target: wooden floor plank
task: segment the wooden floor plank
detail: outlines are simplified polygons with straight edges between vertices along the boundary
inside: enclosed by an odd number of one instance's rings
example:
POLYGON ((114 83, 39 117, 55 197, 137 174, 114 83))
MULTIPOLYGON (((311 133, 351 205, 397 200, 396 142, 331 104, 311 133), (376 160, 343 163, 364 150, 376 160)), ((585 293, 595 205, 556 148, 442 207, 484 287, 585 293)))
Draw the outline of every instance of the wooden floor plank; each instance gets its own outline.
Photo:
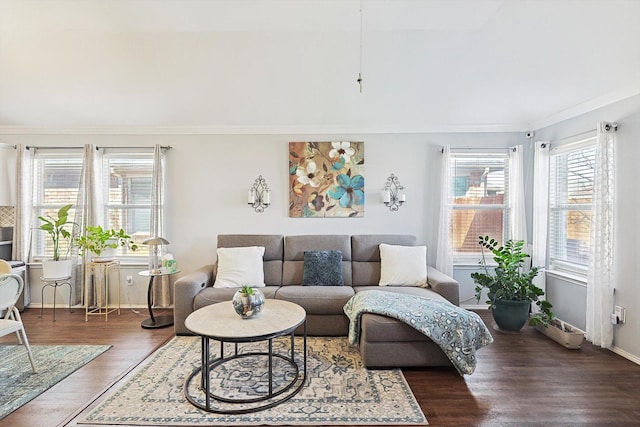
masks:
MULTIPOLYGON (((591 425, 640 426, 640 367, 610 351, 586 344, 579 350, 567 350, 528 326, 519 334, 506 334, 492 330, 495 342, 478 352, 478 366, 474 374, 462 377, 451 369, 404 369, 404 374, 431 426, 572 426, 591 425)), ((51 310, 45 310, 45 318, 39 319, 39 309, 29 308, 22 314, 31 344, 111 344, 113 348, 1 421, 0 425, 17 427, 74 425, 73 416, 124 373, 136 365, 173 334, 172 328, 151 330, 141 328, 140 323, 146 316, 125 309, 120 316, 110 316, 108 323, 94 317, 84 322, 84 311, 75 309, 73 314, 59 309, 56 314, 57 322, 52 322, 51 310)), ((491 313, 479 311, 487 324, 491 324, 491 313)), ((0 343, 12 341, 13 337, 2 337, 0 343)))

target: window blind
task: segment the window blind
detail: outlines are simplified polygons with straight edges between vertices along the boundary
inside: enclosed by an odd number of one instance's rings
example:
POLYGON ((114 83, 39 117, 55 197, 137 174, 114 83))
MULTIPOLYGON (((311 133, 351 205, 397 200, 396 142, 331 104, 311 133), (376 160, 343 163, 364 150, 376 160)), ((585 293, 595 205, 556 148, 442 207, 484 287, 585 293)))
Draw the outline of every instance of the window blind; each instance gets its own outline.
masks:
POLYGON ((548 238, 550 260, 557 265, 563 263, 583 268, 588 265, 589 255, 592 204, 594 177, 594 166, 596 150, 594 139, 590 139, 590 144, 581 144, 572 150, 564 150, 551 154, 550 171, 550 180, 548 238))

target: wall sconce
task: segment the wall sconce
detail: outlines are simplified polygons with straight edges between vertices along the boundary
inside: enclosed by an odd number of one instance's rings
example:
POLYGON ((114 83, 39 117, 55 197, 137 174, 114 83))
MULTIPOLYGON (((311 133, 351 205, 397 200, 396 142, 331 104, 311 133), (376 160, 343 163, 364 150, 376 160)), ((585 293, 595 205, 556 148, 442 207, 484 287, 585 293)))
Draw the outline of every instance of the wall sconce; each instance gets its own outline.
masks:
POLYGON ((270 205, 270 191, 263 177, 260 175, 255 181, 252 187, 248 191, 248 204, 254 208, 255 212, 260 213, 264 212, 264 209, 270 205))
POLYGON ((387 179, 382 194, 384 204, 392 211, 397 211, 402 204, 406 201, 406 196, 403 191, 405 187, 401 185, 399 181, 397 176, 392 173, 387 179))
POLYGON ((150 237, 152 238, 145 239, 142 243, 150 246, 149 255, 149 273, 152 275, 156 275, 161 274, 162 260, 159 246, 164 245, 168 245, 170 241, 168 241, 162 237, 150 237))

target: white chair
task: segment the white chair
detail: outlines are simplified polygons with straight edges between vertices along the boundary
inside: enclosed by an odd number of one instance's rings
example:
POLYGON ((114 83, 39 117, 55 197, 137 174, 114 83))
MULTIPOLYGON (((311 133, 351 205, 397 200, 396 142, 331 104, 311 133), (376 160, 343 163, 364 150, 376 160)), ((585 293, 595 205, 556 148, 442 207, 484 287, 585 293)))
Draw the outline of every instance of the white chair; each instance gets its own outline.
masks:
POLYGON ((0 274, 0 312, 4 312, 4 317, 0 319, 0 337, 15 332, 19 343, 24 345, 27 351, 33 372, 35 373, 36 369, 33 356, 19 311, 15 305, 24 287, 23 281, 21 277, 15 274, 0 274))

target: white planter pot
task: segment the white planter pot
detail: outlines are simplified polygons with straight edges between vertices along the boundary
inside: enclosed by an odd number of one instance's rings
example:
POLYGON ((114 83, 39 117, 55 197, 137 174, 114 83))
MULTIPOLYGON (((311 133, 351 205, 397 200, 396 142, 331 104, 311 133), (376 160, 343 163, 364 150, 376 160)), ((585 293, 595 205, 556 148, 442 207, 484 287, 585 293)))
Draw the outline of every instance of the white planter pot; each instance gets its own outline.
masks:
POLYGON ((100 254, 101 255, 97 255, 93 253, 92 254, 91 260, 95 262, 109 262, 115 260, 116 256, 116 249, 110 247, 106 247, 100 254))
POLYGON ((57 261, 52 260, 48 259, 42 261, 42 273, 43 277, 48 278, 57 278, 70 277, 72 272, 73 260, 68 259, 57 261))
POLYGON ((579 349, 584 339, 585 332, 565 322, 559 320, 555 320, 547 327, 538 324, 534 327, 539 331, 565 347, 571 349, 579 349))

